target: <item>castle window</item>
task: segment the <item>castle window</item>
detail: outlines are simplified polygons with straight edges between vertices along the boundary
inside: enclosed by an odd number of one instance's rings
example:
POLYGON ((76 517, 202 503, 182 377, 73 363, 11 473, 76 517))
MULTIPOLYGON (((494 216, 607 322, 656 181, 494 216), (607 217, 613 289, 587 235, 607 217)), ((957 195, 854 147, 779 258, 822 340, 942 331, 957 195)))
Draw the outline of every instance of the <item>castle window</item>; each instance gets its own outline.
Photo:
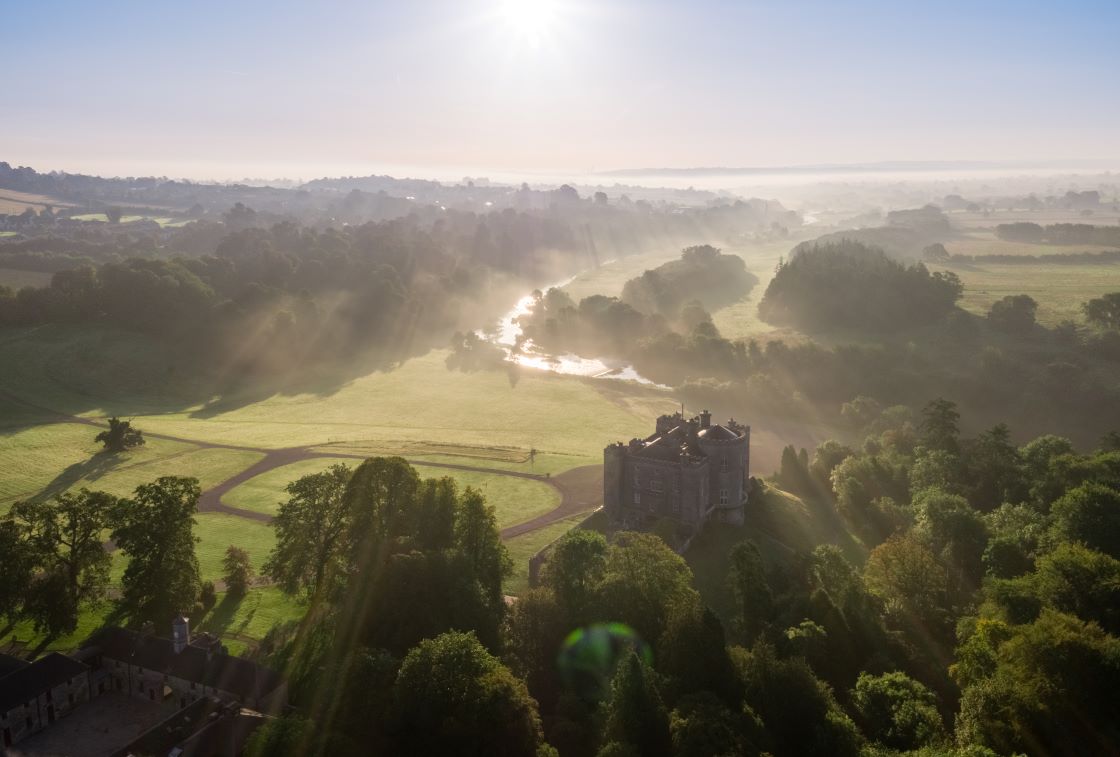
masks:
POLYGON ((663 481, 656 479, 651 481, 650 487, 653 491, 658 492, 663 492, 663 481))
POLYGON ((729 498, 727 489, 720 489, 720 504, 723 505, 729 504, 728 503, 729 498))
POLYGON ((674 514, 680 514, 680 504, 679 497, 674 495, 671 500, 672 502, 672 510, 674 514))
POLYGON ((633 500, 634 504, 640 504, 641 500, 640 499, 640 492, 636 491, 633 494, 633 500))
POLYGON ((722 458, 721 461, 721 472, 725 474, 728 470, 727 458, 722 458))

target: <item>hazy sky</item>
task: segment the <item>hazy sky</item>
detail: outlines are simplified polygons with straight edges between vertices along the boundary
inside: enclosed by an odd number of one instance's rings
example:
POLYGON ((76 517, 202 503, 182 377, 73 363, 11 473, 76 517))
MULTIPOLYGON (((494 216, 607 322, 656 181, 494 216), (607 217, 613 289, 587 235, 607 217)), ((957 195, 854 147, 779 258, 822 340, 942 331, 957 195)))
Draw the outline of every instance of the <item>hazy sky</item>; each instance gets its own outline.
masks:
POLYGON ((0 108, 0 160, 46 169, 204 177, 443 172, 583 171, 652 166, 754 166, 899 160, 987 160, 1120 159, 1120 1, 1086 2, 752 2, 629 0, 484 0, 142 2, 5 2, 0 24, 0 60, 6 85, 0 108))

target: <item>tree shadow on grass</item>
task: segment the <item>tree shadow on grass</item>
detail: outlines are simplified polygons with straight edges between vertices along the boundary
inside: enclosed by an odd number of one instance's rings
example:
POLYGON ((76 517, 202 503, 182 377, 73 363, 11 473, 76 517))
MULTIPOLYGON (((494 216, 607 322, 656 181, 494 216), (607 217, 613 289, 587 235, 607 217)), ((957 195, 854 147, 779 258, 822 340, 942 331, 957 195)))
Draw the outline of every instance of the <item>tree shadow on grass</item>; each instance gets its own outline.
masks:
MULTIPOLYGON (((226 592, 219 603, 207 614, 199 625, 199 630, 205 631, 218 635, 229 632, 240 607, 246 598, 248 594, 236 594, 232 592, 226 592)), ((250 622, 256 611, 255 605, 241 621, 240 626, 242 628, 250 622)), ((235 628, 232 632, 238 632, 240 628, 235 628)))
POLYGON ((81 480, 95 481, 113 471, 125 462, 127 458, 123 457, 120 453, 108 452, 99 452, 87 460, 70 465, 61 472, 38 493, 29 499, 33 501, 44 501, 69 489, 81 480))

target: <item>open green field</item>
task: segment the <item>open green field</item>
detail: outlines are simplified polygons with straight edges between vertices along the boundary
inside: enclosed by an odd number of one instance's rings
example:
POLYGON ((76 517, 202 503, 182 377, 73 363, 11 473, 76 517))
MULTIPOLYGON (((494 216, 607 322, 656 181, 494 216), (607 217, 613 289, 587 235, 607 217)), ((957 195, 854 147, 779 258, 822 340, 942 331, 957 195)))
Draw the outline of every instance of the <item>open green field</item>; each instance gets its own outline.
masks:
MULTIPOLYGON (((32 287, 41 288, 49 285, 52 278, 52 273, 29 271, 7 268, 0 268, 0 287, 7 287, 14 290, 18 290, 25 287, 32 287)), ((0 232, 0 236, 13 233, 14 232, 0 232)))
POLYGON ((1094 209, 1091 215, 1082 215, 1080 210, 1049 208, 1037 211, 1021 210, 993 210, 986 213, 972 213, 965 211, 952 211, 947 214, 955 227, 968 229, 977 228, 981 229, 992 228, 998 225, 1019 222, 1032 222, 1043 226, 1061 223, 1079 223, 1097 225, 1113 225, 1120 221, 1120 209, 1110 203, 1103 203, 1100 207, 1094 209))
POLYGON ((1064 264, 1050 263, 1028 264, 1000 264, 978 263, 973 265, 930 266, 931 270, 948 270, 958 274, 964 285, 964 295, 960 304, 964 309, 984 316, 994 302, 1008 295, 1027 294, 1039 303, 1037 318, 1041 324, 1052 327, 1065 320, 1083 323, 1084 319, 1081 308, 1084 302, 1107 293, 1120 291, 1120 264, 1064 264))
POLYGON ((373 443, 386 449, 422 444, 489 449, 495 445, 570 457, 570 467, 599 460, 604 439, 628 438, 643 433, 658 414, 673 410, 676 401, 668 393, 624 383, 576 379, 525 370, 515 386, 500 372, 459 373, 445 369, 446 352, 441 350, 410 360, 395 370, 370 374, 311 390, 266 396, 228 397, 212 405, 174 367, 174 356, 142 338, 106 329, 52 328, 0 332, 0 388, 37 404, 90 418, 115 414, 132 418, 141 430, 201 441, 270 448, 331 443, 373 443), (135 367, 124 375, 115 367, 123 364, 135 367))
POLYGON ((963 237, 945 242, 944 246, 949 253, 956 255, 1002 255, 1031 256, 1094 253, 1116 250, 1116 246, 1100 245, 1071 245, 1037 244, 1004 240, 997 238, 994 233, 985 231, 975 231, 963 237))
MULTIPOLYGON (((559 504, 559 495, 553 487, 541 482, 492 474, 442 469, 437 467, 416 466, 422 478, 451 477, 462 488, 471 487, 481 492, 489 505, 493 506, 500 528, 515 525, 552 510, 559 504)), ((333 464, 342 464, 353 467, 362 461, 348 458, 316 458, 295 463, 265 472, 239 485, 224 495, 222 502, 230 506, 275 515, 281 502, 287 498, 285 486, 302 476, 320 472, 333 464)))
POLYGON ((222 561, 229 546, 238 546, 249 553, 254 570, 259 573, 275 543, 274 531, 271 525, 224 513, 206 512, 197 514, 195 532, 199 540, 196 549, 202 579, 218 582, 223 577, 222 561))
POLYGON ((18 215, 30 208, 37 213, 49 206, 56 209, 72 207, 70 203, 60 201, 54 198, 45 195, 22 192, 5 188, 0 188, 0 214, 18 215))
POLYGON ((0 238, 16 236, 18 232, 12 231, 0 231, 0 238))
MULTIPOLYGON (((191 220, 164 216, 138 215, 123 215, 120 220, 121 225, 142 220, 150 220, 155 222, 164 227, 181 227, 191 220)), ((105 213, 87 213, 84 214, 70 216, 75 220, 84 221, 109 222, 105 213)))
POLYGON ((139 485, 167 475, 197 476, 203 489, 209 488, 232 476, 260 459, 261 453, 237 450, 202 448, 196 445, 150 438, 144 446, 126 452, 113 454, 104 453, 94 439, 99 429, 87 425, 71 423, 54 423, 45 425, 0 429, 0 469, 5 473, 0 479, 0 512, 5 512, 14 501, 84 488, 107 491, 118 496, 128 496, 139 485))

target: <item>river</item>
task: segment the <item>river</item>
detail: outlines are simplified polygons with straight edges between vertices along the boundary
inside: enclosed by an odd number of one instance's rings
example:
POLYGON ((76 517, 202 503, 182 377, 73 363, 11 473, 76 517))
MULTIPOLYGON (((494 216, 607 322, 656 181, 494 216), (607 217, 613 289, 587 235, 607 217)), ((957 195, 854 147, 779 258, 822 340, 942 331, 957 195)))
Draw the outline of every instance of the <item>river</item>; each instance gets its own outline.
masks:
MULTIPOLYGON (((507 360, 520 366, 562 374, 602 379, 627 380, 661 388, 669 388, 641 376, 631 365, 618 361, 605 362, 599 359, 587 358, 570 353, 555 355, 549 354, 531 340, 522 338, 523 331, 517 319, 532 312, 535 301, 533 294, 529 293, 517 301, 513 308, 502 316, 493 330, 487 332, 479 331, 477 335, 506 351, 507 360)), ((561 288, 572 282, 577 276, 573 276, 542 288, 541 292, 552 288, 561 288)))

